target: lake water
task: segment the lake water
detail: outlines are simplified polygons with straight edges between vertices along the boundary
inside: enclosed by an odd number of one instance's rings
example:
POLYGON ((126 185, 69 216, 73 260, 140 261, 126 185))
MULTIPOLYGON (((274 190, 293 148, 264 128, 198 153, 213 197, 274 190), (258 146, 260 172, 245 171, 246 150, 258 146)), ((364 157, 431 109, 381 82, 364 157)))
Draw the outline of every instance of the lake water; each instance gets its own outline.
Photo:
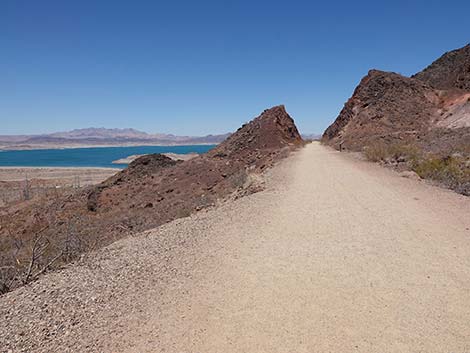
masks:
POLYGON ((133 155, 157 153, 168 153, 187 154, 192 152, 201 153, 205 153, 216 145, 189 145, 187 146, 141 146, 119 147, 82 148, 60 149, 28 150, 0 151, 0 166, 19 167, 17 166, 32 167, 104 167, 123 168, 128 165, 112 164, 113 161, 133 155))

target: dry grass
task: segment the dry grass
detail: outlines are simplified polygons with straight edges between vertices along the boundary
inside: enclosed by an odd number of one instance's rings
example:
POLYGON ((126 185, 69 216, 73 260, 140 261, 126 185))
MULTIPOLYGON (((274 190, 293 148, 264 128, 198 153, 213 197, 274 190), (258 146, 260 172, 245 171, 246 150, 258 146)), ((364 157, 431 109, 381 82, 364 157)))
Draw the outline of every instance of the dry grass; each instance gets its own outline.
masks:
POLYGON ((417 161, 413 166, 413 170, 422 178, 435 180, 460 193, 465 195, 470 196, 470 159, 459 155, 445 157, 431 156, 417 161))
POLYGON ((420 152, 416 146, 408 144, 394 144, 390 145, 383 143, 378 143, 371 145, 364 148, 364 153, 367 159, 374 162, 385 162, 401 160, 410 161, 419 158, 420 152))
POLYGON ((375 162, 379 162, 395 166, 399 165, 407 169, 415 171, 421 178, 433 180, 438 182, 442 185, 454 190, 459 193, 470 196, 470 147, 465 145, 452 149, 452 151, 441 152, 439 155, 435 154, 427 153, 415 145, 407 144, 396 144, 388 145, 383 143, 367 146, 364 150, 364 154, 368 160, 375 162))

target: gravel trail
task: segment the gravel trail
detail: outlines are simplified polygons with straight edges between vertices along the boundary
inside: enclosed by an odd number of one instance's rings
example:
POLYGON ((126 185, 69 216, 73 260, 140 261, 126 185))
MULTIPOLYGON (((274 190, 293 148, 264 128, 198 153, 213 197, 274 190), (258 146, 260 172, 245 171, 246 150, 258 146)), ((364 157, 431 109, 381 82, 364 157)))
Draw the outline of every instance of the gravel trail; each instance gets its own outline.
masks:
POLYGON ((119 241, 84 258, 79 262, 59 272, 49 274, 29 286, 21 288, 0 298, 0 351, 11 352, 384 352, 470 352, 470 199, 425 183, 404 178, 393 172, 312 143, 285 160, 266 174, 266 190, 167 224, 155 230, 119 241))

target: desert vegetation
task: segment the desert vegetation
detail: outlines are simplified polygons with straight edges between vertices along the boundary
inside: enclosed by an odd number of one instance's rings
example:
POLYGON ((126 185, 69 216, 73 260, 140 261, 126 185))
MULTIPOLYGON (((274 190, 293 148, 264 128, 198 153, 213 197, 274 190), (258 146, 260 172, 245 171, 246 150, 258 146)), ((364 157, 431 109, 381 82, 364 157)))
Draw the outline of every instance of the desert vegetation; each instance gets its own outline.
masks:
POLYGON ((445 152, 436 153, 428 152, 421 148, 417 144, 407 143, 396 143, 392 144, 380 143, 376 143, 364 147, 364 154, 368 160, 385 164, 400 170, 411 170, 417 173, 421 178, 432 180, 459 193, 470 196, 470 146, 463 144, 445 152))

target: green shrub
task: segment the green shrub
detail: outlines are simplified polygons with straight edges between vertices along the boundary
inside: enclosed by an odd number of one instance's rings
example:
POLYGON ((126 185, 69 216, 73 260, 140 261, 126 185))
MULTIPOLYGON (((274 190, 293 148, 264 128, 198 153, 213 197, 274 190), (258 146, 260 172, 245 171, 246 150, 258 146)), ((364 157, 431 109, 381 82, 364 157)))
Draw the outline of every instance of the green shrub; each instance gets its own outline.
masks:
POLYGON ((470 169, 469 160, 464 157, 452 157, 454 156, 442 157, 431 156, 416 162, 413 166, 413 170, 422 178, 436 180, 457 191, 466 195, 470 194, 470 169))

